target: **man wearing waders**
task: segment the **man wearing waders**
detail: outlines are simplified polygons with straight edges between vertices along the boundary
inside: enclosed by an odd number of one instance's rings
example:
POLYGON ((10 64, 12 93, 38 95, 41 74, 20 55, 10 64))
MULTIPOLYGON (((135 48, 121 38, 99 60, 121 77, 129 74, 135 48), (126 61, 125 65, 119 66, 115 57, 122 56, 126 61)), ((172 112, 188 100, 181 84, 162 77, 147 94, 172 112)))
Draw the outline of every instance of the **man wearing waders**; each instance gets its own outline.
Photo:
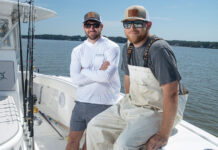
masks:
POLYGON ((152 24, 147 10, 141 6, 132 6, 126 9, 123 21, 122 19, 125 34, 129 41, 124 45, 123 52, 123 56, 122 69, 125 73, 124 78, 124 82, 126 94, 124 98, 120 100, 118 104, 114 105, 91 120, 87 129, 87 150, 137 150, 141 149, 152 150, 156 150, 166 144, 171 134, 173 127, 181 120, 187 98, 187 93, 184 95, 180 82, 181 78, 177 68, 175 55, 167 42, 149 33, 152 24))

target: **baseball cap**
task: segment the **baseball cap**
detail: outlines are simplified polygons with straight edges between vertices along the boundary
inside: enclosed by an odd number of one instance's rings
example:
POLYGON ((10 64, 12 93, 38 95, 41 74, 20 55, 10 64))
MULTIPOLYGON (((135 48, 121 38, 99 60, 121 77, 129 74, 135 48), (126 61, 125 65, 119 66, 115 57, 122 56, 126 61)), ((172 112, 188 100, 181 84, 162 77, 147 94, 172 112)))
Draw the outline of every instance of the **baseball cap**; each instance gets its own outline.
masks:
POLYGON ((131 6, 126 9, 124 15, 124 20, 123 18, 122 23, 123 21, 132 20, 141 20, 150 22, 152 20, 150 20, 148 11, 142 6, 141 6, 133 5, 135 6, 131 6))
POLYGON ((99 14, 95 12, 89 12, 85 14, 84 18, 84 22, 83 23, 87 21, 91 21, 90 20, 94 21, 101 22, 101 19, 99 14))

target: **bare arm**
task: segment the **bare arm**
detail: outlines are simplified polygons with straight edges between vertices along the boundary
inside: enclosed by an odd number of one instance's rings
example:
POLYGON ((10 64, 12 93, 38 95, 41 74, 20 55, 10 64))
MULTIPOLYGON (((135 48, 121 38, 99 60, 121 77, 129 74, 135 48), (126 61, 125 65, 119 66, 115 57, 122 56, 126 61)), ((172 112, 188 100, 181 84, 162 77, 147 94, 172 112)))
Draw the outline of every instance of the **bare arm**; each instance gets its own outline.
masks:
POLYGON ((178 81, 176 81, 162 85, 163 93, 164 97, 163 98, 163 117, 160 129, 159 128, 159 132, 152 136, 148 141, 146 147, 147 150, 155 150, 166 144, 171 133, 176 115, 177 111, 178 103, 178 96, 179 90, 178 85, 178 81))
POLYGON ((110 64, 110 62, 109 61, 105 61, 101 66, 99 70, 106 70, 110 64))
POLYGON ((130 84, 130 80, 129 75, 124 75, 124 83, 125 93, 128 94, 129 92, 130 84))

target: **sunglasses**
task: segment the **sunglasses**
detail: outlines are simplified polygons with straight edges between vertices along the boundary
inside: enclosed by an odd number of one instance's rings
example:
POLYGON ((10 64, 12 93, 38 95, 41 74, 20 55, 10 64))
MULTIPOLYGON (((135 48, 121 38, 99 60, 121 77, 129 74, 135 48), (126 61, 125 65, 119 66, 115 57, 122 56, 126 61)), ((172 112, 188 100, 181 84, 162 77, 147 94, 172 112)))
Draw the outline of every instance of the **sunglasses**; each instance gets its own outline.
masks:
POLYGON ((92 25, 93 27, 94 28, 99 28, 101 24, 100 23, 96 23, 90 24, 91 23, 86 23, 84 24, 85 28, 91 28, 92 25))
POLYGON ((133 24, 134 28, 143 28, 145 23, 147 22, 145 21, 138 20, 136 21, 124 21, 123 23, 123 27, 126 29, 130 29, 132 24, 133 24))

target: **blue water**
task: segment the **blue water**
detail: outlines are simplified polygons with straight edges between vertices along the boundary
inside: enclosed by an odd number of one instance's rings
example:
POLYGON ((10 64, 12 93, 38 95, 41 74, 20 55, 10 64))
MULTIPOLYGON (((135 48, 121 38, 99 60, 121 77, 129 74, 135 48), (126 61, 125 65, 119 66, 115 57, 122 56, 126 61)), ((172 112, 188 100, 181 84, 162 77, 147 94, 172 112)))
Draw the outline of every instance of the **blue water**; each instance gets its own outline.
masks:
MULTIPOLYGON (((180 73, 184 84, 188 89, 190 93, 184 116, 184 120, 185 120, 207 131, 216 136, 218 136, 218 71, 218 49, 195 48, 183 47, 173 47, 174 52, 176 56, 180 73)), ((48 40, 35 40, 34 61, 34 65, 39 69, 40 73, 54 75, 70 76, 69 75, 70 55, 73 48, 82 42, 74 41, 48 40)), ((123 92, 123 73, 120 69, 120 76, 122 84, 122 88, 121 92, 123 92)), ((24 40, 23 44, 24 50, 26 45, 26 40, 24 40)), ((122 50, 123 44, 119 44, 122 50)))

